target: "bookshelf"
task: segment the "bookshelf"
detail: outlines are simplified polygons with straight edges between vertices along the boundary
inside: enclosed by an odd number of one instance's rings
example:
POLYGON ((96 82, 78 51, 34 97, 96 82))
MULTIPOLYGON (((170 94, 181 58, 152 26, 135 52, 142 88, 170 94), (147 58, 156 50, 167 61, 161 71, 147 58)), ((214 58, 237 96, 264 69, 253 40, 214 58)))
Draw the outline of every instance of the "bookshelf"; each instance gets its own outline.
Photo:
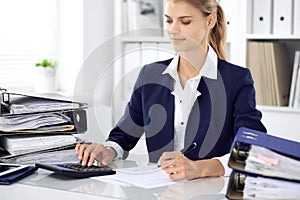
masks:
MULTIPOLYGON (((244 37, 239 41, 243 55, 241 55, 242 60, 240 60, 243 66, 247 66, 247 46, 248 42, 254 41, 259 42, 276 42, 281 43, 286 45, 288 58, 288 64, 284 67, 292 73, 292 70, 294 62, 295 50, 300 49, 300 34, 293 34, 293 27, 290 34, 273 34, 273 25, 271 25, 271 29, 269 34, 262 33, 254 33, 253 28, 252 17, 254 12, 254 8, 253 3, 255 0, 240 1, 240 16, 244 21, 246 25, 240 30, 240 34, 244 37)), ((262 111, 263 117, 263 121, 267 128, 269 133, 282 137, 295 140, 300 141, 300 123, 299 125, 300 117, 300 108, 295 108, 287 105, 285 106, 276 106, 258 105, 258 108, 262 111)), ((274 20, 272 14, 271 21, 274 20)))

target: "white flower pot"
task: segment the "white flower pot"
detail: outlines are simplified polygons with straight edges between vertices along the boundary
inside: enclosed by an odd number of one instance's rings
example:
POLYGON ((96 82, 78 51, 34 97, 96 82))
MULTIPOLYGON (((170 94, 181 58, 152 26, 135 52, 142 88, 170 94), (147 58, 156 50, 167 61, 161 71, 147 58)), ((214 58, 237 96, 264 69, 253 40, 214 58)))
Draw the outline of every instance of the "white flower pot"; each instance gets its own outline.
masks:
POLYGON ((51 93, 55 92, 55 68, 51 67, 36 67, 36 71, 35 69, 36 74, 35 76, 34 91, 37 93, 51 93))

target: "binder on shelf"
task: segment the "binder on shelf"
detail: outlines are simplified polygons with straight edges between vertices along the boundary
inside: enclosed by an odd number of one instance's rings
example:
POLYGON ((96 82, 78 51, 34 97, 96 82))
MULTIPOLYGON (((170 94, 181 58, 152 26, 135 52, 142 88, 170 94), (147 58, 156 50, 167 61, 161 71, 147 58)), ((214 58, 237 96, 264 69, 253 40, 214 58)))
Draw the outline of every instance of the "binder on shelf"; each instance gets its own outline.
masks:
POLYGON ((273 13, 273 34, 283 35, 287 35, 292 34, 292 25, 293 19, 292 21, 293 1, 291 0, 274 0, 273 13))
POLYGON ((86 112, 87 104, 75 102, 67 100, 60 96, 51 96, 14 92, 9 92, 4 89, 0 89, 0 135, 27 134, 37 134, 46 133, 59 134, 64 133, 72 134, 85 132, 87 129, 87 123, 86 112))
POLYGON ((239 26, 239 22, 235 12, 238 8, 235 0, 228 0, 224 1, 221 1, 220 4, 222 7, 226 15, 227 31, 227 36, 226 41, 230 43, 234 41, 235 39, 236 30, 237 30, 239 26))
POLYGON ((294 12, 293 23, 293 34, 296 35, 300 35, 300 1, 298 0, 294 0, 294 10, 293 14, 294 12))
POLYGON ((295 108, 299 108, 300 106, 300 67, 298 67, 297 76, 295 90, 295 94, 293 107, 295 108))
POLYGON ((293 192, 300 198, 299 188, 300 190, 300 143, 298 142, 285 139, 274 136, 258 131, 243 127, 239 129, 233 142, 228 163, 229 167, 233 169, 229 182, 226 194, 227 197, 231 199, 242 199, 255 193, 255 195, 266 195, 264 199, 272 198, 271 192, 267 194, 260 188, 262 184, 265 189, 272 181, 272 187, 281 189, 289 184, 293 188, 298 188, 293 192))
POLYGON ((252 18, 253 34, 269 34, 271 33, 272 17, 272 0, 263 0, 265 1, 257 0, 253 0, 253 12, 252 18))
MULTIPOLYGON (((290 92, 289 103, 289 107, 294 107, 296 102, 296 93, 299 93, 300 88, 299 83, 300 85, 300 81, 298 81, 298 72, 300 68, 300 50, 296 51, 295 50, 295 54, 293 67, 292 76, 290 92)), ((298 97, 298 94, 297 95, 298 97)))

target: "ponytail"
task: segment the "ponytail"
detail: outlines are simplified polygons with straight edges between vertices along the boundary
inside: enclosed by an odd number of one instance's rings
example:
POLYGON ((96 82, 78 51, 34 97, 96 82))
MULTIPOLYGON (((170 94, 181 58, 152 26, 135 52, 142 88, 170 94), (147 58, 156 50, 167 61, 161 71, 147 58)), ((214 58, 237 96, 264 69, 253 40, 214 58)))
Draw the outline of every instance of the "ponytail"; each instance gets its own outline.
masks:
POLYGON ((227 58, 225 50, 226 40, 227 32, 226 21, 225 17, 224 12, 221 6, 218 3, 217 8, 217 21, 214 27, 211 31, 209 38, 209 43, 216 52, 219 58, 226 60, 227 58))

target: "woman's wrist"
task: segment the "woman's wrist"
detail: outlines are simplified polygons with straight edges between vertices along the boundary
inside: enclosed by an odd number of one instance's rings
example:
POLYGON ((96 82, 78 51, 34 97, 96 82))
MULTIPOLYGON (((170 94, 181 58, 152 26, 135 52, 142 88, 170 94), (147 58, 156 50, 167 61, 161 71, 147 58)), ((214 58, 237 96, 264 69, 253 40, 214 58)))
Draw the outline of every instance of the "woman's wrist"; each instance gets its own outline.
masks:
POLYGON ((205 160, 201 160, 197 161, 198 169, 200 169, 199 171, 198 178, 203 177, 214 177, 223 176, 225 172, 225 170, 221 162, 217 159, 209 159, 205 160))
POLYGON ((108 152, 108 153, 111 157, 113 159, 117 156, 117 152, 114 150, 115 149, 109 146, 107 146, 105 147, 108 152))

